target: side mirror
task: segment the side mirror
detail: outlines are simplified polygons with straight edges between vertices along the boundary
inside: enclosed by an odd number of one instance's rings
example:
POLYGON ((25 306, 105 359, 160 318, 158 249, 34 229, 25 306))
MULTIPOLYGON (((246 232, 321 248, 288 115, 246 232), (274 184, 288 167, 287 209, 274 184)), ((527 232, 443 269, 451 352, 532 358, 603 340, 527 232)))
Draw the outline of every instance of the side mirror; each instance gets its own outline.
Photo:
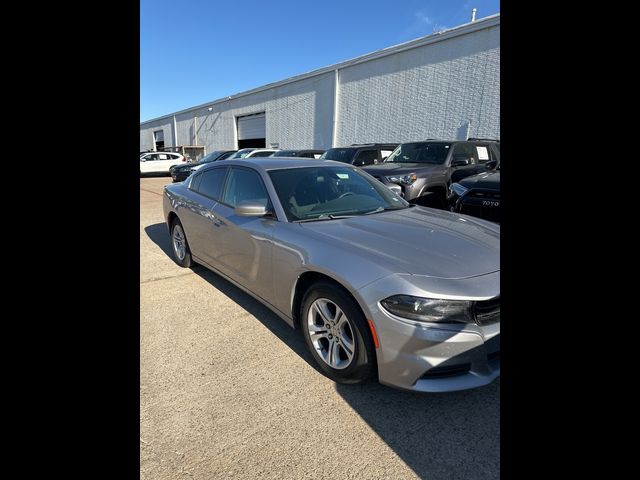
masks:
POLYGON ((146 162, 146 158, 140 158, 140 162, 146 162))
POLYGON ((496 168, 498 163, 497 160, 492 160, 485 163, 485 167, 489 170, 492 170, 496 168))
POLYGON ((469 159, 456 159, 452 161, 451 165, 452 167, 465 166, 469 165, 470 161, 469 159))
POLYGON ((262 203, 246 200, 241 202, 235 207, 234 211, 235 215, 239 216, 252 217, 257 217, 264 216, 268 213, 266 207, 262 203))

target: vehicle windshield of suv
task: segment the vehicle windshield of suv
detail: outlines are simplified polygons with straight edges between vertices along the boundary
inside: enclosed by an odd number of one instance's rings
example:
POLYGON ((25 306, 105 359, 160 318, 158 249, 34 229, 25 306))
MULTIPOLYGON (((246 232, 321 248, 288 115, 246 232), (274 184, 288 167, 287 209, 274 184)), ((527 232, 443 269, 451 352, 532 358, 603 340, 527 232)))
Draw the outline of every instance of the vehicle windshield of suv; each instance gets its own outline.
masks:
POLYGON ((212 162, 216 160, 221 156, 224 151, 220 150, 218 151, 213 151, 206 155, 197 162, 202 163, 208 163, 212 162))
POLYGON ((346 163, 351 163, 356 149, 350 148, 333 148, 328 150, 321 155, 319 159, 322 160, 331 160, 338 161, 346 163))
POLYGON ((323 166, 319 167, 302 167, 268 171, 269 175, 289 221, 316 221, 379 213, 384 211, 408 208, 410 204, 391 191, 380 182, 359 171, 356 167, 323 166))
POLYGON ((415 143, 407 143, 399 145, 394 151, 383 163, 414 163, 437 164, 444 164, 451 145, 450 143, 433 143, 417 142, 415 143))

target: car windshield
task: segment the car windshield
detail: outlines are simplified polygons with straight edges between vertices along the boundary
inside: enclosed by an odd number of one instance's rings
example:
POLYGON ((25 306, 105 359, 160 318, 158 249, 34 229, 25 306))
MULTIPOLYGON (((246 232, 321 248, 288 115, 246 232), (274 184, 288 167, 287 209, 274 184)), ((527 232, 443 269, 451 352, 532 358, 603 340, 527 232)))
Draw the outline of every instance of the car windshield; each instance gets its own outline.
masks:
POLYGON ((417 142, 415 143, 407 143, 399 145, 387 159, 382 163, 414 163, 437 164, 444 164, 451 145, 450 143, 417 142))
POLYGON ((244 158, 255 149, 241 149, 243 150, 239 150, 227 158, 230 159, 244 158))
POLYGON ((269 175, 289 221, 303 221, 324 220, 349 216, 373 214, 388 210, 394 210, 408 208, 409 204, 378 181, 354 167, 340 166, 319 166, 291 168, 269 171, 269 175))
POLYGON ((221 150, 219 151, 213 151, 206 155, 202 158, 198 162, 204 163, 208 163, 212 162, 216 160, 225 152, 221 150))
POLYGON ((320 157, 321 160, 329 159, 346 163, 351 163, 356 150, 352 148, 332 148, 323 153, 320 157))

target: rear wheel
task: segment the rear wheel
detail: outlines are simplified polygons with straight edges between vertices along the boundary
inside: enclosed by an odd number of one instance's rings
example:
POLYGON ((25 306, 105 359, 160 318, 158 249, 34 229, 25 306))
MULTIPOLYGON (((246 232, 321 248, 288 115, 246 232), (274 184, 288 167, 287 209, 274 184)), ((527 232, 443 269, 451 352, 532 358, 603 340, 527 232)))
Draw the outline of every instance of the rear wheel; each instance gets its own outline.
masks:
POLYGON ((191 267, 193 264, 189 247, 183 227, 180 221, 176 218, 172 223, 171 232, 171 241, 175 262, 182 267, 187 268, 191 267))
POLYGON ((311 286, 305 295, 302 303, 301 318, 301 328, 308 348, 316 362, 329 378, 339 383, 359 383, 373 378, 376 370, 374 346, 367 322, 355 301, 341 289, 327 282, 320 282, 311 286))

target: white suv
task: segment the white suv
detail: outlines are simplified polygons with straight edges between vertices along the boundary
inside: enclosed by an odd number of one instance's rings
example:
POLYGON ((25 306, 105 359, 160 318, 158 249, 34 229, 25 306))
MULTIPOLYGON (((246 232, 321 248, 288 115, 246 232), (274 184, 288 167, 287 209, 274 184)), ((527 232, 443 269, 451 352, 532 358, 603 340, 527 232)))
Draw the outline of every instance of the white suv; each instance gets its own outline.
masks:
POLYGON ((167 152, 150 152, 140 155, 140 174, 149 173, 169 173, 169 169, 173 166, 187 161, 183 155, 177 153, 167 152))

